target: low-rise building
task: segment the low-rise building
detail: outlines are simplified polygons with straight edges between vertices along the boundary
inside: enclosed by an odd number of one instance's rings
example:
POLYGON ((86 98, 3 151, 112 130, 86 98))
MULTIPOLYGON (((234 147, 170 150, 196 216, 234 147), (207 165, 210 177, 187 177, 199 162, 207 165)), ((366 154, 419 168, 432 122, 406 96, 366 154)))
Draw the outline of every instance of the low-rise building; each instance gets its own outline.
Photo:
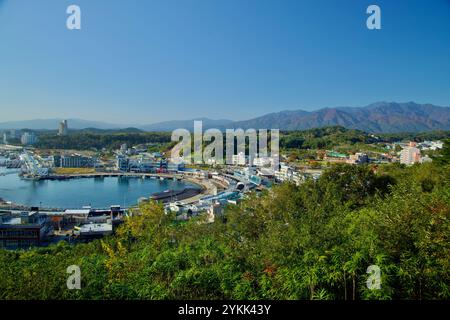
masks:
POLYGON ((367 154, 358 152, 353 155, 350 155, 348 161, 347 159, 347 163, 352 164, 364 164, 369 162, 369 158, 367 154))
POLYGON ((441 141, 423 141, 423 142, 418 144, 418 148, 422 150, 433 150, 442 149, 443 147, 443 142, 441 141))
POLYGON ((0 248, 9 249, 26 249, 34 246, 38 246, 52 233, 53 229, 47 216, 43 215, 36 211, 31 212, 23 212, 19 214, 14 214, 8 213, 0 214, 0 248))
POLYGON ((425 157, 421 157, 420 162, 421 163, 433 162, 432 161, 432 159, 427 155, 423 156, 425 157))
POLYGON ((144 158, 138 159, 133 159, 121 156, 117 158, 116 168, 120 171, 125 172, 148 173, 152 173, 157 172, 161 168, 166 168, 168 165, 162 162, 144 158))
POLYGON ((346 163, 348 159, 348 156, 345 154, 334 151, 327 151, 322 159, 329 162, 340 163, 346 163))
POLYGON ((96 162, 94 158, 81 156, 82 155, 62 155, 60 159, 60 167, 65 168, 86 168, 95 167, 96 162))
POLYGON ((175 172, 184 170, 185 166, 185 164, 183 163, 168 162, 167 165, 167 171, 171 172, 175 172))
POLYGON ((293 173, 293 168, 292 168, 286 164, 282 163, 281 165, 280 163, 280 169, 274 172, 275 177, 276 181, 280 182, 289 181, 292 179, 293 173))
POLYGON ((92 223, 84 224, 80 226, 76 226, 74 229, 74 235, 82 239, 98 238, 109 235, 113 234, 113 226, 111 223, 105 222, 107 223, 92 223))
POLYGON ((259 167, 263 167, 274 166, 272 165, 276 162, 275 161, 273 157, 261 156, 259 156, 259 155, 253 159, 253 165, 259 167))

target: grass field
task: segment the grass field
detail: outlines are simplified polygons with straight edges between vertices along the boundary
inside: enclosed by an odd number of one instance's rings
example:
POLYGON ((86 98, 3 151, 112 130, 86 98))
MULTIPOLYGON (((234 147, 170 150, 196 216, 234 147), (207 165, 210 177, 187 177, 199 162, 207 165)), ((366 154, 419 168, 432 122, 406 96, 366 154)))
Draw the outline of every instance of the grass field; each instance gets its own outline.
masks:
POLYGON ((56 168, 53 170, 55 174, 61 175, 80 174, 86 174, 95 173, 95 169, 93 168, 56 168))

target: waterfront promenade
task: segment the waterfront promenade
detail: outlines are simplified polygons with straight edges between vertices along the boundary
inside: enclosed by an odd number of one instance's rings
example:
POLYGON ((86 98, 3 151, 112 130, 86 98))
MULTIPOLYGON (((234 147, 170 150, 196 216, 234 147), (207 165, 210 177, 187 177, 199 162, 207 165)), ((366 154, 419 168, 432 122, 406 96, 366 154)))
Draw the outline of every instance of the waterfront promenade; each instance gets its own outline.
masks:
POLYGON ((51 174, 47 176, 40 177, 38 178, 42 180, 49 179, 59 180, 75 178, 91 178, 114 177, 127 177, 131 178, 135 177, 140 178, 166 178, 171 179, 175 178, 179 179, 183 179, 185 177, 181 174, 163 173, 144 173, 122 172, 96 172, 94 173, 86 173, 64 174, 51 174))

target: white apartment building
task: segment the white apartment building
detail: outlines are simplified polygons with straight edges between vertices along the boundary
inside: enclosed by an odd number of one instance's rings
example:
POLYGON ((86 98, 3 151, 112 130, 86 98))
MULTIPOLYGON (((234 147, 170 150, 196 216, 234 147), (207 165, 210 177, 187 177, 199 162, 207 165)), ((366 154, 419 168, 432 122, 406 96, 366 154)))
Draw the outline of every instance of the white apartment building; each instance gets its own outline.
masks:
POLYGON ((37 136, 32 132, 26 132, 22 135, 21 139, 21 143, 24 145, 31 145, 36 143, 37 141, 37 136))

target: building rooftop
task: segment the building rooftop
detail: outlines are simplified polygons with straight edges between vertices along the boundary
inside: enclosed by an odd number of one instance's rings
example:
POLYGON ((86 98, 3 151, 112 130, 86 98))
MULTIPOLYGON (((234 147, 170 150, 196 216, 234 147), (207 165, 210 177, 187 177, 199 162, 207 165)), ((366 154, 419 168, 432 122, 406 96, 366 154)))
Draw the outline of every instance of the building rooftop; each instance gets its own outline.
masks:
POLYGON ((112 224, 108 223, 92 223, 90 224, 86 224, 79 226, 81 227, 76 227, 76 229, 80 234, 93 233, 105 233, 112 232, 113 228, 112 224))
POLYGON ((67 209, 69 210, 65 210, 64 214, 73 215, 88 215, 90 213, 91 209, 78 209, 72 210, 74 209, 67 209))
POLYGON ((83 225, 80 227, 80 231, 87 232, 92 231, 103 232, 108 231, 112 231, 112 224, 104 223, 100 224, 87 224, 83 225))
POLYGON ((22 219, 19 217, 12 217, 6 220, 3 220, 2 224, 5 225, 18 225, 22 224, 22 219))

